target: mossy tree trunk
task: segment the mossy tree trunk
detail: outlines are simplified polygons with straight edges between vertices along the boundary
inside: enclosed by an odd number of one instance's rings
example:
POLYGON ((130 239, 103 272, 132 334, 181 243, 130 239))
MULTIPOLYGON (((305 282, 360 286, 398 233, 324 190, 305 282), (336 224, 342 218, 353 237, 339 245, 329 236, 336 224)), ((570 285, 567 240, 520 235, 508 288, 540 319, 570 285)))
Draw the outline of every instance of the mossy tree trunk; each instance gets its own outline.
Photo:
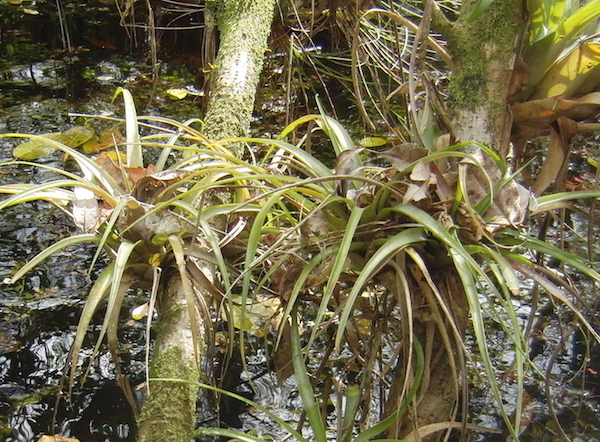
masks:
MULTIPOLYGON (((232 137, 242 137, 246 135, 249 128, 255 99, 256 91, 263 65, 264 57, 267 50, 267 40, 270 32, 276 0, 216 0, 208 3, 213 9, 219 31, 220 43, 210 88, 210 94, 203 132, 209 139, 216 140, 232 137)), ((239 157, 243 154, 241 143, 234 146, 234 154, 239 157)))
POLYGON ((477 141, 499 152, 503 151, 509 143, 512 124, 512 118, 509 108, 510 88, 515 64, 526 28, 525 0, 510 0, 494 1, 484 13, 475 20, 468 21, 478 0, 464 0, 462 4, 459 21, 452 23, 442 23, 442 30, 454 62, 454 67, 450 84, 449 111, 456 134, 461 141, 477 141))
MULTIPOLYGON (((214 0, 207 2, 215 16, 220 36, 220 44, 213 74, 213 84, 205 118, 204 134, 211 140, 245 136, 249 128, 259 78, 262 68, 276 0, 214 0)), ((198 389, 192 383, 199 380, 201 362, 196 359, 186 298, 179 275, 172 275, 161 288, 159 295, 160 305, 158 309, 157 338, 151 364, 151 378, 179 379, 187 382, 151 382, 150 393, 143 408, 139 422, 139 441, 189 442, 196 424, 196 404, 198 389)), ((241 156, 243 152, 241 143, 228 144, 235 156, 241 156)), ((215 272, 210 263, 201 263, 206 273, 215 272)), ((201 329, 211 325, 203 322, 201 329)), ((203 292, 202 287, 197 287, 199 293, 203 292)), ((209 306, 212 300, 206 299, 209 306)), ((222 199, 228 196, 216 196, 222 199)), ((206 275, 211 280, 217 279, 206 275)))
MULTIPOLYGON (((196 383, 200 377, 199 367, 191 329, 187 301, 181 279, 177 273, 166 278, 160 296, 159 315, 156 325, 157 335, 149 374, 151 379, 177 379, 196 383)), ((163 381, 151 381, 149 387, 149 395, 143 407, 139 420, 138 441, 153 441, 157 440, 178 442, 189 441, 196 424, 196 413, 197 387, 190 383, 163 381)))
MULTIPOLYGON (((512 73, 526 27, 525 0, 501 0, 492 2, 486 11, 475 20, 468 20, 479 0, 463 0, 458 20, 450 22, 434 4, 432 28, 442 33, 454 62, 454 69, 451 77, 448 111, 456 141, 477 141, 504 155, 508 151, 512 121, 509 106, 512 73)), ((457 334, 449 325, 444 332, 438 322, 432 322, 434 316, 425 303, 421 306, 423 314, 415 314, 415 335, 425 350, 426 361, 425 376, 418 398, 409 411, 387 434, 393 438, 402 437, 429 424, 455 421, 460 381, 459 374, 452 375, 450 360, 459 357, 462 350, 458 342, 454 341, 457 347, 449 349, 440 337, 445 334, 455 340, 457 334)), ((464 334, 468 324, 469 304, 456 269, 436 272, 436 278, 451 309, 450 313, 459 333, 464 334)), ((392 388, 386 410, 388 414, 398 409, 401 404, 406 369, 400 369, 400 375, 392 388)), ((493 173, 497 168, 493 163, 489 164, 485 156, 480 156, 486 170, 494 180, 499 178, 499 173, 493 173)), ((477 199, 480 189, 467 189, 470 197, 477 199)), ((477 170, 471 170, 472 181, 477 182, 477 170)), ((426 440, 436 440, 439 436, 429 436, 426 440)), ((459 167, 457 163, 451 163, 453 168, 459 167)), ((469 153, 475 153, 477 149, 473 148, 469 153)))

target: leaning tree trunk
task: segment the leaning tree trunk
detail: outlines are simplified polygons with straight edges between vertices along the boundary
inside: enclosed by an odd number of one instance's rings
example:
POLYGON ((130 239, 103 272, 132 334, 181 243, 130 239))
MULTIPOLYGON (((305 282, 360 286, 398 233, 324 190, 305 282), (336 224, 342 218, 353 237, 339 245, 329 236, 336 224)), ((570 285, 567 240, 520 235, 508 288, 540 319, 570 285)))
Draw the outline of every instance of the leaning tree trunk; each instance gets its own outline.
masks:
MULTIPOLYGON (((267 39, 270 32, 276 0, 219 0, 208 3, 214 3, 214 13, 220 33, 219 51, 215 62, 216 72, 211 83, 210 94, 203 132, 209 139, 216 140, 232 137, 245 137, 249 128, 255 99, 256 91, 263 65, 264 55, 267 49, 267 39)), ((242 155, 242 144, 237 144, 234 148, 234 154, 239 157, 242 155)))
MULTIPOLYGON (((159 315, 156 325, 157 336, 149 374, 151 378, 175 379, 192 382, 198 382, 200 375, 195 346, 191 330, 187 301, 181 279, 177 273, 166 277, 160 295, 159 315)), ((178 442, 189 441, 196 424, 195 418, 196 412, 197 387, 190 383, 166 381, 151 381, 148 387, 148 395, 139 419, 138 441, 153 441, 157 440, 178 442)))
MULTIPOLYGON (((204 133, 209 139, 216 140, 224 138, 244 136, 249 128, 257 86, 262 68, 276 0, 214 0, 206 3, 213 9, 220 35, 220 45, 217 57, 212 89, 204 122, 204 133)), ((186 442, 192 439, 192 432, 196 424, 196 404, 198 389, 193 383, 199 381, 201 364, 196 358, 186 298, 179 275, 172 275, 162 287, 158 296, 160 301, 157 337, 151 364, 151 378, 179 379, 185 382, 151 382, 149 395, 144 405, 138 425, 138 441, 147 442, 158 440, 166 442, 186 442)), ((239 158, 243 152, 241 144, 235 143, 229 146, 239 158)), ((214 273, 214 268, 208 263, 200 263, 206 273, 214 273)), ((207 275, 209 280, 216 280, 211 275, 207 275)), ((201 329, 211 325, 203 323, 201 329)), ((227 197, 210 195, 221 199, 227 197)), ((203 294, 202 286, 197 291, 203 294)))
MULTIPOLYGON (((463 0, 458 21, 449 22, 438 8, 433 11, 432 28, 441 32, 446 41, 454 63, 450 86, 450 95, 448 101, 448 111, 456 141, 477 141, 504 155, 508 150, 512 120, 509 105, 512 72, 526 26, 525 2, 521 0, 505 0, 492 2, 484 13, 478 19, 470 21, 469 17, 479 0, 463 0)), ((416 404, 387 434, 393 438, 402 437, 427 425, 454 421, 458 391, 456 377, 450 376, 451 360, 460 356, 460 346, 448 351, 441 338, 442 334, 452 337, 455 333, 449 328, 442 332, 438 323, 416 317, 415 336, 426 350, 426 378, 416 404)), ((451 314, 460 333, 464 334, 467 327, 469 305, 455 268, 436 272, 436 279, 445 289, 441 296, 445 297, 451 307, 451 314)), ((474 204, 490 190, 487 182, 476 167, 452 163, 451 168, 469 167, 470 181, 474 188, 467 188, 468 196, 474 204)), ((392 389, 387 407, 388 415, 400 406, 396 398, 400 397, 404 380, 400 375, 392 389)), ((495 181, 500 178, 495 166, 473 148, 468 152, 480 158, 486 170, 495 181)), ((508 199, 515 194, 515 188, 506 185, 506 191, 499 194, 498 199, 508 199)), ((505 201, 495 201, 501 212, 505 201)), ((436 436, 430 436, 427 440, 435 440, 436 436)), ((436 315, 423 315, 429 318, 436 315)))

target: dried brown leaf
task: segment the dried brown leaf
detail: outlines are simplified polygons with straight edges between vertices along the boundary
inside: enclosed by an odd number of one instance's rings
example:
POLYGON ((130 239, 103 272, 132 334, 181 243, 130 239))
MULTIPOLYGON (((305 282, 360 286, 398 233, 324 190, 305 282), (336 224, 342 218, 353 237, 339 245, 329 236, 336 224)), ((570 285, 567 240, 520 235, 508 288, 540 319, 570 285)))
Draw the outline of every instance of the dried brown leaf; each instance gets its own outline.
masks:
POLYGON ((550 125, 560 117, 566 117, 575 121, 582 121, 592 117, 600 112, 600 92, 593 92, 577 99, 565 99, 558 97, 539 99, 515 104, 511 107, 515 127, 513 131, 513 140, 517 141, 522 140, 530 139, 548 132, 550 125))
POLYGON ((411 180, 420 182, 424 182, 426 181, 431 183, 432 180, 435 181, 435 177, 432 173, 430 169, 430 164, 428 163, 420 162, 416 164, 411 172, 410 177, 411 180))
POLYGON ((412 163, 428 155, 429 153, 428 149, 420 147, 413 143, 404 143, 402 144, 398 144, 387 150, 380 152, 379 155, 391 163, 394 167, 400 171, 404 170, 412 163))
POLYGON ((549 149, 543 166, 537 178, 533 187, 533 193, 537 196, 544 192, 557 177, 568 159, 572 142, 577 132, 577 123, 574 121, 565 117, 560 117, 555 124, 551 125, 549 149))

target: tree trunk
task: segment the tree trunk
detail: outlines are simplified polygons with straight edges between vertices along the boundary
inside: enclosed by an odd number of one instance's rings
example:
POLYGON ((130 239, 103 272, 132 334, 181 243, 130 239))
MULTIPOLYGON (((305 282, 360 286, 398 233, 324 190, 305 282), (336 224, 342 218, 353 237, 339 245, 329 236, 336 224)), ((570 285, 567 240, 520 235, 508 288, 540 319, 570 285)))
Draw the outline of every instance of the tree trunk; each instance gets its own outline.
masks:
MULTIPOLYGON (((449 114, 457 141, 475 141, 483 144, 502 154, 508 152, 512 119, 509 107, 511 79, 514 65, 526 27, 525 1, 521 0, 505 0, 492 2, 486 11, 476 20, 468 20, 478 0, 464 0, 458 20, 450 24, 438 9, 434 14, 433 27, 437 26, 446 40, 455 65, 450 82, 449 114)), ((428 424, 447 422, 455 419, 455 405, 458 398, 458 374, 451 376, 450 359, 458 357, 461 350, 458 344, 450 353, 442 341, 439 323, 431 323, 432 316, 425 297, 423 308, 428 314, 415 316, 415 335, 425 350, 425 376, 416 402, 397 424, 387 433, 391 438, 404 437, 428 424)), ((446 298, 459 333, 464 333, 468 325, 469 305, 455 268, 438 273, 439 286, 445 288, 442 296, 446 298)), ((473 205, 490 190, 480 169, 469 165, 470 169, 470 183, 474 183, 474 189, 466 189, 473 205)), ((400 376, 393 384, 386 410, 388 415, 399 408, 406 369, 400 369, 400 376)), ((486 171, 495 182, 500 178, 497 166, 479 153, 477 148, 473 148, 468 152, 479 156, 486 171)), ((448 337, 454 337, 454 331, 447 326, 445 333, 448 337)), ((506 191, 514 196, 514 188, 506 185, 506 191)), ((430 436, 422 440, 437 440, 439 436, 430 436)), ((506 196, 501 192, 500 199, 506 196)), ((453 163, 455 169, 459 164, 453 163)))
MULTIPOLYGON (((262 70, 265 52, 267 51, 267 40, 270 32, 276 0, 221 0, 214 2, 214 10, 220 37, 219 51, 215 62, 216 70, 213 74, 207 111, 204 122, 203 132, 209 139, 216 140, 232 137, 245 137, 249 128, 255 99, 256 90, 262 70)), ((241 158, 243 145, 237 143, 233 149, 236 156, 241 158)))
MULTIPOLYGON (((150 379, 174 379, 191 382, 198 382, 200 375, 192 334, 186 296, 179 275, 175 274, 166 279, 160 298, 159 314, 156 326, 157 336, 150 371, 150 379)), ((178 442, 189 441, 196 424, 196 412, 197 386, 189 383, 165 381, 151 381, 149 387, 149 396, 143 408, 139 419, 138 438, 140 442, 148 442, 157 440, 178 442)))
POLYGON ((446 28, 443 36, 448 40, 448 47, 455 65, 451 78, 450 89, 449 110, 455 131, 460 141, 477 141, 499 152, 503 152, 509 144, 512 121, 509 105, 511 79, 516 59, 526 27, 525 1, 521 0, 506 0, 493 2, 479 18, 473 21, 468 20, 478 0, 464 0, 462 6, 459 20, 446 28))
MULTIPOLYGON (((220 36, 220 45, 217 57, 212 90, 204 123, 204 132, 209 139, 218 140, 223 138, 244 136, 249 128, 258 81, 261 72, 273 15, 275 0, 218 0, 209 3, 214 9, 220 36)), ((199 363, 195 354, 186 297, 179 276, 173 276, 160 288, 158 296, 160 301, 157 337, 151 364, 151 377, 196 382, 200 378, 199 363)), ((196 424, 196 404, 198 388, 189 383, 161 381, 151 382, 149 395, 143 408, 139 422, 139 441, 144 442, 159 440, 166 442, 186 442, 192 439, 192 433, 196 424)), ((237 157, 241 157, 243 150, 240 143, 229 146, 237 157)), ((214 267, 208 263, 199 263, 207 273, 214 273, 214 267)), ((210 194, 209 199, 215 197, 222 201, 228 196, 210 194)), ((210 324, 202 323, 199 328, 204 329, 210 324)), ((218 227, 223 230, 226 223, 218 227)), ((209 280, 217 280, 207 275, 209 280)))

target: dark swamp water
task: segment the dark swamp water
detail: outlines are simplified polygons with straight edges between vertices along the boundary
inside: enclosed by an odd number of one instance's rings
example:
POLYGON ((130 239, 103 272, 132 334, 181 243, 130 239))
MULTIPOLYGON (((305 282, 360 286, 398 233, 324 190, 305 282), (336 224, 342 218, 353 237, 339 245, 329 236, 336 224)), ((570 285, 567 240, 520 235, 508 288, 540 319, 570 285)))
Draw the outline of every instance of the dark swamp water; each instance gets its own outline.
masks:
MULTIPOLYGON (((56 254, 12 287, 1 283, 26 261, 57 240, 76 232, 73 224, 61 211, 46 203, 30 203, 4 210, 0 217, 0 439, 9 442, 33 442, 43 435, 61 434, 86 441, 135 441, 134 416, 116 381, 115 365, 104 351, 91 366, 86 382, 75 386, 70 396, 62 382, 63 371, 83 303, 96 272, 89 272, 93 248, 78 247, 56 254)), ((0 0, 0 21, 20 23, 8 32, 2 27, 0 99, 0 133, 14 132, 38 134, 63 130, 79 123, 69 112, 121 117, 122 109, 110 100, 117 86, 131 87, 145 113, 183 119, 200 114, 200 103, 193 98, 175 102, 165 92, 170 88, 188 87, 194 93, 201 85, 190 42, 200 41, 199 31, 185 35, 164 34, 164 48, 171 48, 174 61, 161 65, 157 83, 147 62, 145 45, 135 47, 114 13, 107 5, 65 5, 68 35, 60 28, 56 6, 40 5, 41 17, 27 14, 0 0), (65 50, 65 39, 72 51, 65 50)), ((541 374, 533 376, 527 387, 531 399, 525 408, 533 420, 523 441, 562 441, 550 417, 545 387, 550 382, 554 408, 571 441, 600 441, 600 350, 593 344, 589 352, 581 335, 573 333, 562 348, 555 350, 564 330, 559 319, 568 314, 550 304, 537 311, 541 339, 532 339, 532 356, 541 374)), ((292 381, 275 388, 274 374, 266 370, 266 355, 251 352, 247 374, 234 364, 230 376, 237 380, 230 388, 245 396, 254 391, 254 399, 290 422, 297 420, 301 404, 292 381), (243 380, 253 379, 252 389, 243 380)), ((145 324, 128 319, 130 309, 144 300, 142 293, 137 301, 134 295, 122 315, 124 319, 120 332, 121 367, 133 386, 144 382, 145 324)), ((255 412, 244 410, 239 403, 224 403, 221 408, 222 425, 247 429, 260 428, 280 441, 279 430, 255 412)), ((47 170, 25 166, 0 169, 0 180, 3 184, 23 182, 41 183, 54 177, 47 170)), ((472 422, 496 428, 500 419, 489 406, 489 393, 473 385, 472 422)), ((490 351, 509 368, 514 355, 505 351, 506 334, 490 325, 490 351)), ((85 370, 103 317, 100 311, 87 339, 80 363, 85 370)), ((14 142, 0 138, 0 163, 12 160, 14 142)), ((514 301, 519 316, 524 322, 531 313, 527 300, 514 301)), ((64 159, 56 154, 39 159, 39 163, 60 164, 64 159)), ((215 413, 207 413, 200 425, 215 426, 215 413)), ((476 435, 472 440, 493 442, 502 439, 476 435)), ((276 132, 266 118, 261 133, 276 132)), ((188 24, 197 19, 191 14, 186 19, 188 24)), ((592 298, 592 287, 583 287, 592 298)), ((505 390, 510 398, 510 384, 505 390)))
MULTIPOLYGON (((69 249, 55 255, 13 286, 3 284, 0 289, 0 436, 7 441, 34 441, 44 434, 72 434, 83 440, 132 440, 133 417, 115 381, 114 367, 106 355, 102 355, 92 369, 88 380, 82 388, 77 387, 70 398, 58 396, 64 366, 85 297, 90 287, 94 272, 88 274, 93 249, 79 247, 69 249)), ((0 218, 0 281, 11 276, 17 268, 36 254, 59 239, 75 233, 73 223, 59 210, 49 204, 36 202, 13 207, 4 212, 0 218)), ((59 131, 73 122, 67 115, 70 106, 64 99, 45 99, 11 107, 0 119, 0 132, 42 133, 59 131)), ((43 169, 30 167, 21 167, 13 169, 3 168, 1 179, 3 183, 20 182, 40 183, 53 178, 51 173, 43 169)), ((123 329, 124 341, 133 343, 144 341, 144 329, 134 324, 123 329)), ((13 143, 3 138, 0 142, 0 162, 10 161, 13 143)), ((51 164, 60 164, 62 158, 53 155, 39 160, 51 164)), ((134 359, 141 348, 133 348, 124 354, 126 360, 134 359)), ((141 368, 126 363, 127 369, 136 372, 141 368)), ((93 344, 93 332, 87 347, 93 344)))

